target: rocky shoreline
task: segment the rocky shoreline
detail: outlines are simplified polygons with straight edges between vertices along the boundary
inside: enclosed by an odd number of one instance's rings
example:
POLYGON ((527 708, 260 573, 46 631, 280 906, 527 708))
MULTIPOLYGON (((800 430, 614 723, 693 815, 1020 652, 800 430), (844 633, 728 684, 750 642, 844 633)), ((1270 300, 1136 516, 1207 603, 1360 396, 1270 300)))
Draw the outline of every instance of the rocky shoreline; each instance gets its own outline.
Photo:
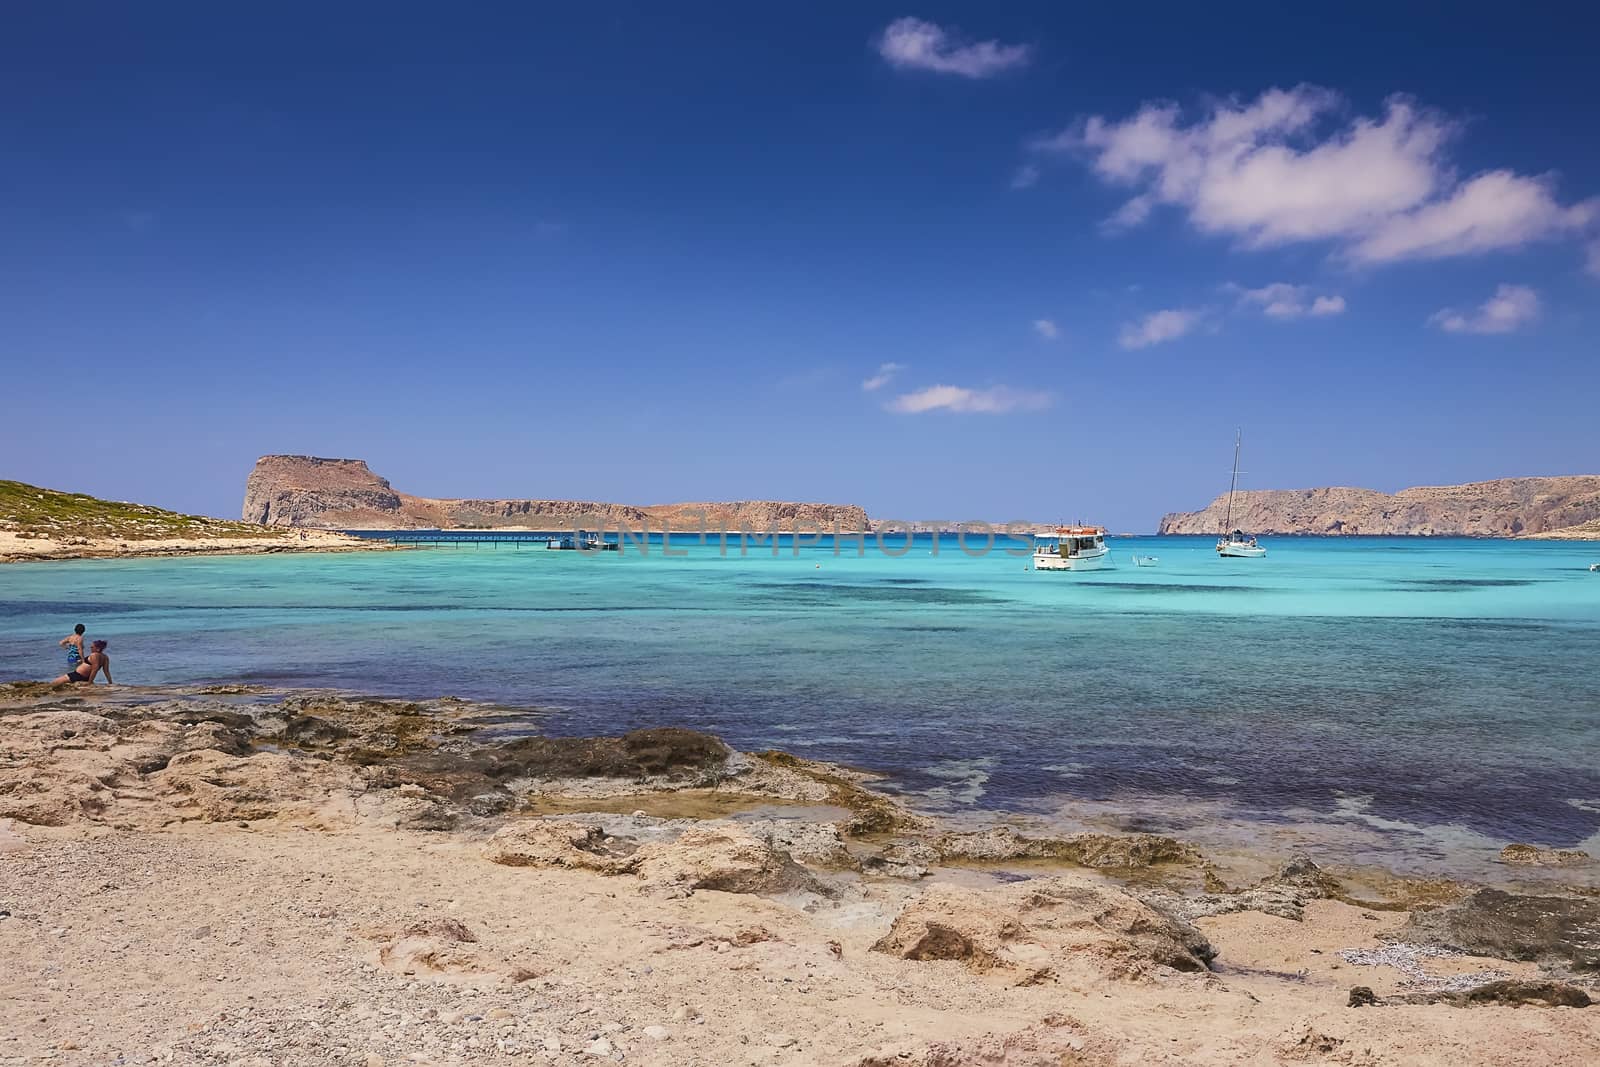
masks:
MULTIPOLYGON (((1264 877, 1246 877, 1179 840, 1154 834, 1039 834, 1024 827, 954 828, 873 788, 871 774, 773 752, 741 753, 698 731, 654 728, 613 738, 506 737, 503 710, 450 699, 406 702, 248 688, 58 690, 26 682, 0 689, 0 991, 0 1065, 47 1063, 339 1064, 704 1063, 883 1065, 1333 1062, 1592 1064, 1600 1027, 1600 896, 1553 882, 1492 887, 1396 877, 1376 894, 1306 857, 1281 857, 1264 877)), ((1507 863, 1556 870, 1589 857, 1514 845, 1507 863)))

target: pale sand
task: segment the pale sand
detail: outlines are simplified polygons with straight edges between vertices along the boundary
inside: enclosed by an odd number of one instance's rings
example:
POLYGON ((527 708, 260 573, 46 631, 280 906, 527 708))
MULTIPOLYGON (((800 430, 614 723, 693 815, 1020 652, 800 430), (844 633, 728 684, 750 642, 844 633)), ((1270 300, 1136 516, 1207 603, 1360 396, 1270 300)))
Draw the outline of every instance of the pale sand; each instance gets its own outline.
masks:
MULTIPOLYGON (((1352 985, 1398 993, 1405 975, 1390 966, 1345 963, 1340 951, 1380 949, 1407 916, 1312 898, 1299 921, 1246 911, 1198 920, 1217 953, 1212 970, 1170 970, 1093 914, 1155 915, 1096 871, 1035 861, 1037 880, 1002 884, 991 870, 939 867, 920 880, 796 868, 742 825, 716 818, 625 863, 571 848, 552 824, 506 815, 445 815, 443 797, 395 776, 419 723, 453 736, 471 727, 471 706, 316 702, 306 728, 335 719, 354 735, 323 744, 313 729, 246 736, 240 714, 257 695, 176 694, 163 707, 114 686, 83 696, 21 685, 0 706, 0 814, 0 884, 0 1065, 161 1063, 253 1065, 546 1064, 804 1064, 927 1067, 1089 1064, 1587 1065, 1600 1062, 1600 1008, 1415 1005, 1345 1006, 1352 985), (875 948, 904 909, 957 890, 971 889, 959 927, 980 932, 991 921, 1026 926, 998 965, 970 968, 957 959, 907 959, 875 948), (1016 896, 1051 883, 1094 901, 1051 930, 1016 896), (789 891, 768 896, 686 887, 712 870, 785 881, 789 891), (343 758, 349 744, 370 752, 388 734, 395 762, 356 766, 343 758), (497 830, 524 859, 557 866, 516 866, 484 841, 497 830), (731 852, 706 844, 706 832, 746 842, 731 852)), ((728 789, 815 806, 817 779, 758 761, 728 789)), ((1456 955, 1423 963, 1432 976, 1492 971, 1536 978, 1536 965, 1456 955)), ((673 827, 658 820, 611 816, 642 840, 673 827)), ((593 826, 607 820, 566 814, 562 819, 593 826)))
POLYGON ((0 563, 46 560, 63 560, 93 558, 124 558, 300 552, 337 552, 390 549, 392 545, 322 530, 286 531, 280 534, 257 537, 182 538, 142 540, 123 540, 116 538, 70 538, 20 537, 16 531, 0 530, 0 563))
MULTIPOLYGON (((1245 912, 1201 921, 1220 953, 1217 975, 1167 973, 1139 980, 1109 980, 1091 959, 1038 987, 970 973, 955 962, 907 962, 870 950, 908 889, 896 884, 853 905, 808 914, 784 902, 702 890, 685 899, 658 899, 600 874, 491 865, 469 843, 435 834, 361 829, 337 832, 208 828, 86 837, 29 827, 0 837, 0 906, 12 912, 0 925, 0 1063, 98 1064, 138 1055, 175 1063, 300 1064, 604 1062, 587 1052, 599 1038, 640 1064, 855 1064, 875 1052, 888 1062, 923 1063, 930 1043, 970 1042, 968 1049, 938 1063, 1251 1064, 1257 1063, 1590 1065, 1600 1056, 1600 1010, 1425 1006, 1346 1008, 1349 987, 1368 984, 1381 995, 1398 987, 1396 971, 1340 963, 1338 949, 1378 946, 1377 935, 1402 921, 1330 901, 1314 902, 1302 923, 1245 912), (463 951, 462 970, 408 975, 377 964, 378 950, 408 924, 440 915, 456 919, 479 939, 463 951), (980 1059, 1008 1039, 1020 1046, 1006 1059, 980 1059), (740 932, 758 929, 773 939, 739 946, 740 932)), ((1456 967, 1532 973, 1531 966, 1464 958, 1456 967)))

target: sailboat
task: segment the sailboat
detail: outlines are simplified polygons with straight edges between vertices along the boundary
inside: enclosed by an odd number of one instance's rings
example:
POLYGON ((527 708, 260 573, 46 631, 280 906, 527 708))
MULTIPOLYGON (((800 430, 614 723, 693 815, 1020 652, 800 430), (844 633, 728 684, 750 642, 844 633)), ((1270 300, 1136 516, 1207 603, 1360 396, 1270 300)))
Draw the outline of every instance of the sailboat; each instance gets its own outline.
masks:
POLYGON ((1233 528, 1232 510, 1236 490, 1242 434, 1236 430, 1235 454, 1228 498, 1227 513, 1222 535, 1217 542, 1216 549, 1220 557, 1241 558, 1257 558, 1266 556, 1266 548, 1258 544, 1254 536, 1246 535, 1241 529, 1233 528))

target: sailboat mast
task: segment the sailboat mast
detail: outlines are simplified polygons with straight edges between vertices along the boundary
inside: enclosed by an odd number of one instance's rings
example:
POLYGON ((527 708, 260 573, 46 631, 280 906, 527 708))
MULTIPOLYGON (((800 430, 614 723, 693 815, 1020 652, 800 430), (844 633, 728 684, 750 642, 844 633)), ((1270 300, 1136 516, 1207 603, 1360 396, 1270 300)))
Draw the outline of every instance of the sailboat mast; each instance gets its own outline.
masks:
POLYGON ((1231 516, 1234 496, 1236 489, 1240 448, 1242 433, 1236 429, 1236 443, 1227 509, 1227 517, 1223 534, 1229 535, 1233 527, 1231 516))

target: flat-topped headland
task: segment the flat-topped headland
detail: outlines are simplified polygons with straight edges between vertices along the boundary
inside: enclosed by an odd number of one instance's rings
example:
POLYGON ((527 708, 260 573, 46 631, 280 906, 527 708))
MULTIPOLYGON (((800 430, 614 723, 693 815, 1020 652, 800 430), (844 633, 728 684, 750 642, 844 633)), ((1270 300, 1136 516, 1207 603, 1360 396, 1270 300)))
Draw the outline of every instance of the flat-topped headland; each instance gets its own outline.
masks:
POLYGON ((34 683, 0 687, 0 1008, 0 1055, 8 1061, 326 1064, 771 1063, 855 1065, 1237 1063, 1588 1064, 1600 1042, 1600 898, 1561 879, 1589 857, 1527 845, 1507 848, 1505 883, 1492 887, 1322 868, 1308 856, 1207 856, 1186 842, 1157 834, 1056 833, 1016 820, 980 828, 948 825, 876 788, 872 774, 775 752, 736 752, 708 733, 663 727, 608 737, 553 737, 536 732, 540 714, 453 700, 402 701, 235 686, 59 691, 34 683))
POLYGON ((516 498, 495 499, 419 497, 397 491, 362 460, 290 455, 261 456, 247 479, 242 515, 245 522, 274 526, 331 529, 473 529, 520 528, 563 529, 585 523, 604 528, 663 529, 691 532, 702 527, 712 530, 865 531, 870 527, 865 509, 855 505, 759 500, 665 504, 640 506, 592 501, 516 498))
MULTIPOLYGON (((1600 474, 1548 477, 1512 478, 1450 486, 1413 487, 1392 494, 1364 488, 1337 487, 1285 490, 1241 490, 1233 495, 1231 525, 1259 535, 1399 535, 1594 539, 1600 535, 1600 474)), ((1228 494, 1223 493, 1201 511, 1168 513, 1160 521, 1160 534, 1219 534, 1229 519, 1228 494)))

